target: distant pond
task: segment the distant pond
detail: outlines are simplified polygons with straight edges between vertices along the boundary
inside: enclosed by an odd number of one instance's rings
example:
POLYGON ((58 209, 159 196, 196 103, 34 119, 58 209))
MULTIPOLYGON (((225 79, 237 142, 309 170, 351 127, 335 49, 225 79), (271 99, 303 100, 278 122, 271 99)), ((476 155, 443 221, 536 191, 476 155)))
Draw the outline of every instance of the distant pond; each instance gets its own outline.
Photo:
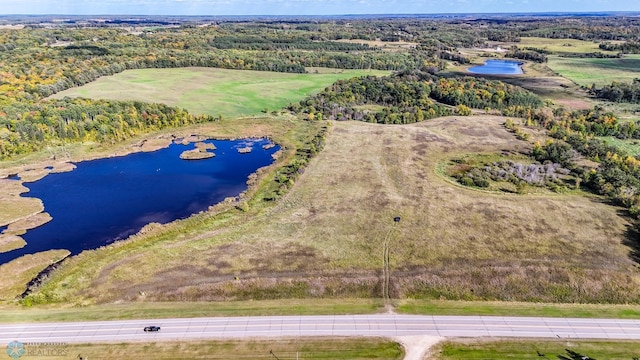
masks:
POLYGON ((471 67, 467 69, 469 72, 477 74, 496 75, 507 75, 524 74, 521 66, 523 63, 518 61, 510 60, 486 60, 484 65, 471 67))
POLYGON ((143 227, 151 222, 165 223, 184 218, 204 210, 228 197, 235 197, 247 188, 248 177, 258 169, 269 165, 274 161, 272 156, 279 148, 265 139, 245 139, 236 141, 208 140, 204 142, 215 145, 215 157, 197 160, 184 160, 179 157, 185 150, 194 149, 195 145, 172 144, 167 148, 152 152, 133 153, 125 156, 87 161, 76 163, 77 168, 71 172, 49 174, 38 181, 23 184, 31 190, 22 196, 39 198, 43 201, 45 210, 52 216, 53 220, 37 228, 29 230, 22 236, 28 244, 23 248, 0 254, 0 265, 24 255, 54 249, 68 249, 73 256, 84 250, 94 249, 137 233, 143 227))

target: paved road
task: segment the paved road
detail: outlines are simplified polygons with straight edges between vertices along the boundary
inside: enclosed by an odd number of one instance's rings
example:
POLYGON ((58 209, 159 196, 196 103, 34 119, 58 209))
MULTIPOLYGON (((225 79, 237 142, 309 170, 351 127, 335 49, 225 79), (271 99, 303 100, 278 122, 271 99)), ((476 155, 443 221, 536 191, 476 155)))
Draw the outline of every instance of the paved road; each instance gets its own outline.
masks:
POLYGON ((0 344, 6 344, 13 340, 24 342, 53 342, 84 343, 114 341, 141 341, 202 339, 206 338, 219 339, 330 336, 376 336, 391 337, 416 336, 461 337, 512 337, 592 339, 640 339, 640 320, 590 319, 503 317, 475 316, 426 316, 380 314, 376 315, 247 317, 169 319, 86 322, 8 324, 0 324, 0 344), (161 325, 161 331, 156 333, 145 333, 142 328, 148 325, 161 325))

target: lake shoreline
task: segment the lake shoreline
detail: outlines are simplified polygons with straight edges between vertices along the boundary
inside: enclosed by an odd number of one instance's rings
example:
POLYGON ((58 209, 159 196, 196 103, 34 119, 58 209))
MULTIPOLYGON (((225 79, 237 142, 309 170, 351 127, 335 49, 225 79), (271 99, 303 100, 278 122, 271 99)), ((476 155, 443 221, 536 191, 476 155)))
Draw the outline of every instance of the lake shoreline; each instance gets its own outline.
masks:
MULTIPOLYGON (((21 235, 30 230, 46 224, 50 219, 44 219, 45 210, 41 199, 34 197, 24 197, 20 195, 31 191, 24 184, 41 180, 49 174, 69 172, 77 168, 76 164, 89 161, 112 159, 138 153, 148 153, 169 148, 172 144, 181 145, 196 144, 195 150, 199 151, 208 150, 213 151, 215 147, 213 143, 205 145, 204 141, 241 141, 246 139, 273 144, 272 140, 267 137, 258 138, 252 137, 221 138, 204 135, 187 134, 183 131, 169 134, 163 134, 144 139, 138 139, 135 143, 123 144, 114 148, 105 156, 85 153, 72 159, 61 162, 54 156, 47 160, 0 170, 0 181, 12 185, 3 187, 13 189, 9 196, 5 196, 7 201, 23 202, 28 199, 37 201, 39 206, 34 206, 28 215, 17 214, 13 217, 7 217, 2 221, 3 232, 0 236, 3 243, 0 254, 22 248, 27 245, 21 235)), ((237 200, 253 186, 249 181, 251 173, 244 181, 246 188, 235 196, 237 200)), ((134 233, 126 235, 122 238, 116 237, 114 241, 124 240, 140 231, 134 231, 134 233)), ((202 211, 207 211, 219 202, 208 204, 208 209, 194 212, 187 217, 202 211)), ((192 159, 181 158, 179 161, 192 162, 192 159)), ((272 152, 271 159, 271 165, 277 154, 272 152)), ((262 166, 258 166, 252 174, 259 170, 262 166)), ((9 263, 18 259, 18 258, 6 262, 9 263)), ((265 149, 273 148, 270 146, 265 149)))

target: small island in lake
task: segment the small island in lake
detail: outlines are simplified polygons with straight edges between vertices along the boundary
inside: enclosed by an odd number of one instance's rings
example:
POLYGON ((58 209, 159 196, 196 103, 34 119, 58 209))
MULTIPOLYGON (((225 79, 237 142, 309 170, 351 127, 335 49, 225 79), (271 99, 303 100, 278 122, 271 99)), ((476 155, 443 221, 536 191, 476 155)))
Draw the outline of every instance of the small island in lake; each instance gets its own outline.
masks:
POLYGON ((186 160, 195 160, 206 159, 210 158, 215 157, 215 153, 208 151, 209 150, 215 150, 216 148, 214 144, 210 143, 199 142, 195 144, 196 148, 195 149, 187 150, 181 153, 180 158, 186 160))

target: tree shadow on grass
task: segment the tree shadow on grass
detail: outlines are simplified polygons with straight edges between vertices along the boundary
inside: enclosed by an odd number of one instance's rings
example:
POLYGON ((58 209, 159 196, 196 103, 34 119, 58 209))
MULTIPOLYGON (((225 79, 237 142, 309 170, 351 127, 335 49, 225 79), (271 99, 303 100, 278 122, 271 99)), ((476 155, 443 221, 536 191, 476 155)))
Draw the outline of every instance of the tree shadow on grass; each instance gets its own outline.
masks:
POLYGON ((625 238, 623 242, 624 245, 630 247, 629 257, 636 263, 640 264, 640 231, 638 228, 637 224, 633 224, 628 226, 625 232, 625 238))
POLYGON ((608 199, 604 198, 595 198, 591 201, 609 205, 617 208, 616 215, 617 215, 625 219, 630 223, 626 227, 624 234, 624 238, 621 243, 629 248, 629 258, 636 263, 640 265, 640 221, 632 216, 627 209, 619 207, 621 206, 608 199))

